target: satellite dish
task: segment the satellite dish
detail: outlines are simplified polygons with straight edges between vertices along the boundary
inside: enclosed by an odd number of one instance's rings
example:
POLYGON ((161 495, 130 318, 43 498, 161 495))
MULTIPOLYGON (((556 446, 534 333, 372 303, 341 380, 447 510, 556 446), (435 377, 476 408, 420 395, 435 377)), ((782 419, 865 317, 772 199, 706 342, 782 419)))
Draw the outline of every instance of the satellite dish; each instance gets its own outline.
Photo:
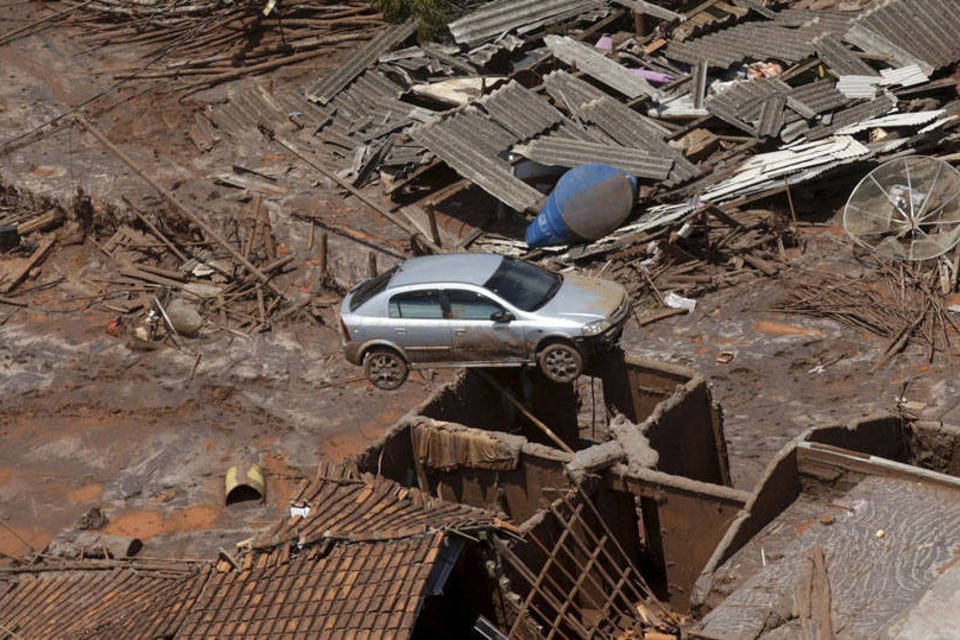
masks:
POLYGON ((926 156, 915 156, 893 160, 876 168, 864 177, 851 194, 845 207, 843 217, 843 227, 855 241, 885 256, 907 260, 924 260, 942 255, 960 241, 960 173, 944 161, 926 156))

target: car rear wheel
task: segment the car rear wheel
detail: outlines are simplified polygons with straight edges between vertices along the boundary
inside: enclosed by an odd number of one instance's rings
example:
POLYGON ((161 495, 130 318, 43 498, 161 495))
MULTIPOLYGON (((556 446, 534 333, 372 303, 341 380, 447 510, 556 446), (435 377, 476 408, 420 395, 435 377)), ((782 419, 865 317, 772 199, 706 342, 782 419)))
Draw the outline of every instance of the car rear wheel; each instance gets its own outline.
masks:
POLYGON ((538 363, 541 370, 547 378, 556 383, 571 383, 579 377, 582 371, 583 359, 579 351, 574 345, 564 342, 553 342, 542 349, 538 356, 538 363))
POLYGON ((381 347, 371 349, 364 358, 364 372, 369 381, 376 387, 383 390, 391 390, 400 387, 408 377, 409 368, 406 362, 397 352, 389 348, 381 347))

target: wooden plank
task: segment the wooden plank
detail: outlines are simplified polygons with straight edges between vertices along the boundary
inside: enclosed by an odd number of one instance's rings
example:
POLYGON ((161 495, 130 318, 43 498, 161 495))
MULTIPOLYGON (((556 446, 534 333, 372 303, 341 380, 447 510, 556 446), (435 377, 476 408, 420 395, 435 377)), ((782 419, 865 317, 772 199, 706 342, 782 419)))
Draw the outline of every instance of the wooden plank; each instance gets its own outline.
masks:
POLYGON ((19 284, 22 279, 26 277, 30 270, 40 263, 45 257, 54 242, 54 238, 45 238, 34 251, 29 258, 22 258, 10 260, 0 264, 0 293, 8 293, 19 284))

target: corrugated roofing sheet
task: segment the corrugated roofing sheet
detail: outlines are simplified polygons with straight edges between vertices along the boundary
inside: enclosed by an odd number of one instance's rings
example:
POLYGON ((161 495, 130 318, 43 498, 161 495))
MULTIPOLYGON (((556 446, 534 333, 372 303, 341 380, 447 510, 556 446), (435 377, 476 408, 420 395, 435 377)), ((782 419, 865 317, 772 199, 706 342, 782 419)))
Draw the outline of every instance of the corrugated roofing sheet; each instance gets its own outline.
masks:
POLYGON ((758 135, 766 137, 778 135, 784 123, 784 109, 786 105, 786 96, 780 92, 764 99, 761 104, 759 122, 757 127, 758 135))
POLYGON ((855 21, 844 38, 868 52, 890 55, 902 67, 916 62, 932 70, 960 60, 960 13, 952 0, 889 0, 865 11, 855 21))
POLYGON ((614 139, 621 146, 639 148, 654 156, 674 160, 674 165, 669 175, 670 183, 685 181, 699 174, 698 169, 678 151, 665 142, 663 132, 646 118, 624 104, 614 100, 607 95, 587 103, 582 110, 584 119, 594 124, 614 139))
POLYGON ((807 139, 816 140, 828 136, 845 127, 854 124, 889 113, 897 104, 896 98, 886 94, 871 101, 857 105, 835 113, 829 125, 821 125, 806 132, 807 139))
POLYGON ((773 20, 777 25, 798 27, 815 25, 823 33, 841 36, 846 32, 857 14, 853 12, 828 11, 809 9, 787 8, 781 10, 774 15, 773 20))
POLYGON ((664 50, 666 57, 693 65, 704 59, 713 67, 726 68, 748 58, 763 60, 769 59, 796 62, 814 54, 812 40, 824 32, 815 25, 803 27, 797 29, 784 27, 771 22, 751 22, 740 24, 688 42, 672 41, 664 50))
POLYGON ((619 168, 635 177, 662 180, 667 177, 673 164, 673 159, 653 156, 642 149, 624 147, 563 139, 552 136, 544 136, 522 145, 514 146, 513 151, 517 154, 545 165, 572 167, 595 162, 605 163, 619 168))
POLYGON ((328 75, 307 87, 305 95, 310 100, 324 105, 362 73, 367 67, 376 62, 380 55, 394 47, 413 35, 417 28, 416 21, 409 21, 403 24, 388 26, 378 35, 362 46, 346 60, 342 62, 328 75))
POLYGON ((917 64, 895 69, 883 69, 880 73, 883 79, 879 82, 881 86, 887 86, 900 85, 906 87, 917 85, 929 80, 929 76, 917 64))
POLYGON ((788 97, 799 101, 815 113, 822 113, 842 106, 850 101, 837 90, 832 81, 824 79, 791 89, 788 93, 788 97))
POLYGON ((773 152, 755 155, 744 162, 733 176, 710 187, 702 195, 702 199, 714 202, 719 202, 751 193, 755 193, 783 183, 784 178, 812 168, 821 167, 840 161, 848 161, 865 157, 870 153, 869 149, 851 137, 845 136, 838 136, 827 140, 790 146, 773 152))
POLYGON ((487 112, 490 117, 506 129, 515 134, 518 140, 528 139, 544 131, 562 120, 564 116, 545 99, 534 92, 520 85, 514 81, 510 83, 475 102, 487 112))
POLYGON ((450 23, 448 27, 456 42, 462 44, 475 45, 528 24, 549 22, 551 18, 562 18, 573 12, 581 12, 596 8, 602 4, 596 0, 499 0, 490 3, 478 10, 450 23))
POLYGON ((435 154, 463 177, 471 181, 499 200, 519 211, 536 209, 543 196, 540 192, 515 177, 509 164, 487 152, 473 140, 445 134, 442 127, 433 126, 413 129, 408 132, 412 138, 435 154))
POLYGON ((632 99, 642 96, 654 96, 660 93, 645 80, 629 69, 609 58, 597 50, 566 36, 548 35, 543 40, 553 55, 568 65, 574 66, 579 70, 632 99))
POLYGON ((687 19, 683 14, 677 13, 668 9, 644 0, 614 0, 615 4, 621 5, 630 9, 637 13, 650 15, 668 21, 683 21, 687 19))
POLYGON ((839 76, 836 86, 837 90, 846 97, 852 99, 875 98, 877 91, 880 77, 875 75, 849 75, 849 76, 839 76))
POLYGON ((815 39, 815 50, 818 57, 834 75, 877 75, 877 71, 861 59, 848 48, 833 34, 827 34, 815 39))
POLYGON ((587 103, 598 98, 608 96, 604 92, 585 81, 562 70, 551 72, 544 76, 543 81, 548 94, 553 98, 555 104, 563 106, 575 116, 582 119, 581 108, 587 103))
POLYGON ((759 135, 758 130, 754 122, 759 120, 762 102, 772 96, 779 94, 786 94, 790 92, 790 87, 776 78, 761 78, 763 79, 741 81, 736 83, 716 94, 706 101, 706 108, 712 114, 754 136, 759 135))
POLYGON ((453 116, 440 121, 433 125, 434 129, 446 136, 471 144, 491 157, 495 157, 505 151, 516 142, 520 140, 519 136, 509 131, 489 117, 473 109, 468 109, 453 116))

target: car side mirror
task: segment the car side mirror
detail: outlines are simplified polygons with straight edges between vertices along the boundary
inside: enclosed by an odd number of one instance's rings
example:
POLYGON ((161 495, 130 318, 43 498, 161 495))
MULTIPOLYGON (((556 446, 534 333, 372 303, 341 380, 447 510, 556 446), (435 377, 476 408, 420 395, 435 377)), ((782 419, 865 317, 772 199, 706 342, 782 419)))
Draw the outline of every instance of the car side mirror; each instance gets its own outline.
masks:
POLYGON ((495 322, 500 323, 508 323, 516 319, 514 315, 510 312, 505 310, 501 310, 491 314, 490 319, 495 322))

